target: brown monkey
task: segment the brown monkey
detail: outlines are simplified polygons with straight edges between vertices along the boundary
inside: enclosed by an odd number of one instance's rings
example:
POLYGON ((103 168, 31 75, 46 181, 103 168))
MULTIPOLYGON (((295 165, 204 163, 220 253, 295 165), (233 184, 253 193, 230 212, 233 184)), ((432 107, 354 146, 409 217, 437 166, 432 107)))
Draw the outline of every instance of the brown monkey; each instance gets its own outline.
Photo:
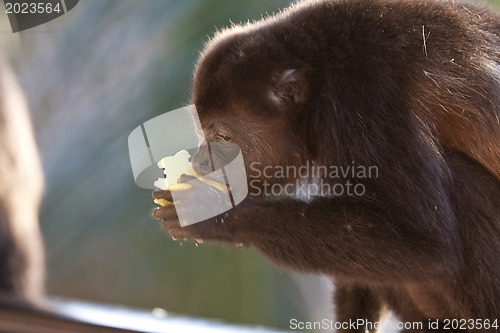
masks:
POLYGON ((0 294, 10 296, 18 296, 29 299, 35 299, 42 295, 44 268, 42 242, 38 222, 38 210, 41 199, 43 184, 42 170, 25 101, 20 89, 12 73, 4 62, 0 60, 0 212, 0 294))
MULTIPOLYGON (((325 0, 298 3, 278 14, 258 22, 221 31, 208 43, 198 62, 195 73, 193 97, 207 141, 231 141, 241 147, 247 170, 249 187, 255 179, 262 185, 266 167, 315 165, 328 166, 362 165, 378 167, 379 175, 362 179, 364 195, 335 194, 330 192, 308 197, 253 194, 254 183, 246 200, 222 216, 182 228, 178 224, 174 207, 158 208, 152 213, 173 237, 234 242, 254 246, 273 262, 304 272, 315 272, 333 276, 337 285, 335 298, 338 321, 365 319, 376 321, 384 307, 390 308, 404 321, 421 321, 426 332, 428 319, 441 321, 439 330, 445 330, 446 319, 481 319, 497 324, 489 327, 469 323, 458 328, 471 332, 496 331, 500 310, 500 16, 485 7, 462 2, 325 0)), ((274 176, 270 181, 277 184, 324 183, 333 186, 356 180, 357 175, 346 174, 342 177, 274 176)), ((155 191, 153 197, 170 199, 170 191, 155 191)), ((364 326, 353 331, 365 332, 364 326)))

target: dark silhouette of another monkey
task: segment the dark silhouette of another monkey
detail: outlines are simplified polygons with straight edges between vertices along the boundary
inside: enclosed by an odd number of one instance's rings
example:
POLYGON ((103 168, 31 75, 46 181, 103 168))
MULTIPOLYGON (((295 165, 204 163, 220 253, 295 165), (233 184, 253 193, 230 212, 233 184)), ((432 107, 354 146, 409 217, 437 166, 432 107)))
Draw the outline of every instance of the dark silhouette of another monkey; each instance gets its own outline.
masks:
POLYGON ((35 299, 42 295, 43 287, 44 265, 44 255, 38 221, 38 209, 40 204, 43 186, 43 179, 42 170, 25 101, 21 91, 11 71, 4 62, 0 60, 0 294, 8 296, 18 296, 22 298, 35 299))

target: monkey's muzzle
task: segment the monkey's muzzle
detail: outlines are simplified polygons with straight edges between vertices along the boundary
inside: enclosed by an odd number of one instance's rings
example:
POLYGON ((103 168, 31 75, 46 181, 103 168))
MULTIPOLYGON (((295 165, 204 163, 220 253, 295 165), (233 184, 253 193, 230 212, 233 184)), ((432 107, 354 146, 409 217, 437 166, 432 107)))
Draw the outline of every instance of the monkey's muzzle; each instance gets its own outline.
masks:
POLYGON ((195 106, 191 105, 171 111, 156 117, 142 124, 132 131, 128 138, 129 154, 135 182, 139 187, 149 189, 171 189, 172 200, 167 202, 163 200, 156 203, 164 207, 174 204, 181 226, 185 226, 205 220, 223 213, 239 204, 248 195, 247 180, 243 159, 240 148, 235 143, 219 142, 206 142, 195 106), (193 208, 193 202, 186 202, 186 197, 184 191, 196 191, 196 198, 203 198, 205 204, 193 208), (178 179, 183 174, 193 176, 192 180, 179 184, 178 179), (215 194, 214 189, 220 192, 215 194))

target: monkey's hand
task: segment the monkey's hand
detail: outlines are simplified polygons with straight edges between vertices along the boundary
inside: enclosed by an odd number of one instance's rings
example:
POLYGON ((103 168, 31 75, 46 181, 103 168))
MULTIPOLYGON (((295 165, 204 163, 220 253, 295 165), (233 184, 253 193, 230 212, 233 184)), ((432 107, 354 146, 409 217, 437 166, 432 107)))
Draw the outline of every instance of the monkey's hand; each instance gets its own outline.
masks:
MULTIPOLYGON (((179 222, 178 216, 174 204, 156 208, 152 214, 155 219, 164 221, 162 223, 163 228, 171 235, 174 240, 178 239, 182 240, 195 239, 198 241, 209 240, 216 240, 234 243, 241 243, 236 240, 232 224, 229 220, 231 212, 230 211, 209 219, 193 224, 182 227, 179 222)), ((201 191, 202 187, 206 189, 207 184, 200 181, 192 176, 182 175, 177 183, 183 183, 187 182, 191 185, 190 189, 179 190, 175 193, 176 201, 182 203, 185 209, 195 211, 203 210, 204 207, 210 207, 214 202, 213 195, 220 196, 220 201, 225 200, 225 194, 210 185, 210 189, 214 194, 208 198, 205 191, 201 191)), ((152 193, 153 198, 157 201, 162 200, 173 201, 171 190, 157 190, 152 193)))

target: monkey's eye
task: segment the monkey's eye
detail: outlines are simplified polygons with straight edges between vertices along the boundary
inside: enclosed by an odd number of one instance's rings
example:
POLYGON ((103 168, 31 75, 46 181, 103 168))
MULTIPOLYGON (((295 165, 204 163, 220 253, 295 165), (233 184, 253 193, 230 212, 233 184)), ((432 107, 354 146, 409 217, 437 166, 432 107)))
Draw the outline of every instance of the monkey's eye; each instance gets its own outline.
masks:
POLYGON ((223 141, 227 141, 225 142, 231 141, 231 137, 230 137, 223 133, 219 132, 217 132, 215 136, 223 141))

